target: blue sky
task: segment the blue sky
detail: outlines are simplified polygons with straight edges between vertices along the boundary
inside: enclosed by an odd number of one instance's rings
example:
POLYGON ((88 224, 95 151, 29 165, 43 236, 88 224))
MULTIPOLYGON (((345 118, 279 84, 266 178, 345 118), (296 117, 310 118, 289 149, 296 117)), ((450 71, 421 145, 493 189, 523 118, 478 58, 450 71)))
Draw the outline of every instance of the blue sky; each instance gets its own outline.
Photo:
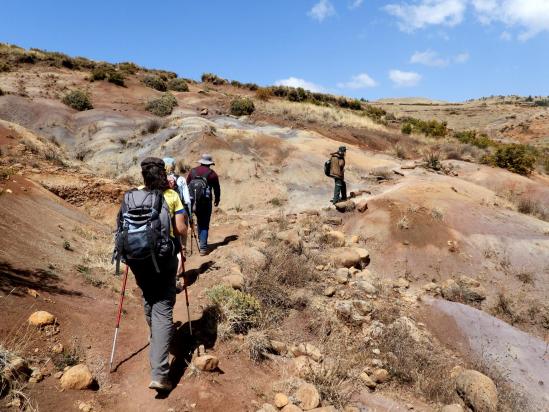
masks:
POLYGON ((216 0, 124 1, 120 0, 68 1, 3 1, 0 41, 114 62, 133 61, 144 66, 172 70, 184 77, 199 78, 202 72, 213 72, 223 77, 264 85, 275 84, 303 85, 307 88, 369 99, 406 96, 420 96, 455 101, 495 94, 549 95, 549 0, 255 0, 216 0))

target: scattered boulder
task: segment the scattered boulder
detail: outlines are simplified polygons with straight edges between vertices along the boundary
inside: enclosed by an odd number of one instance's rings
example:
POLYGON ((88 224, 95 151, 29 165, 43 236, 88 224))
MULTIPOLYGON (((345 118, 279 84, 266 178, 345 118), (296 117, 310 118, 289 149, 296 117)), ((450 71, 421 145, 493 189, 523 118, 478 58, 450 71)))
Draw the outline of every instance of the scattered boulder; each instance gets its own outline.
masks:
POLYGON ((2 375, 7 380, 26 381, 29 377, 32 372, 27 363, 25 359, 15 356, 11 358, 4 367, 2 375))
POLYGON ((242 289, 244 285, 244 278, 242 274, 230 274, 232 275, 225 276, 223 279, 224 282, 234 289, 238 290, 242 290, 242 289))
POLYGON ((242 247, 238 249, 237 256, 238 259, 244 261, 247 265, 251 265, 260 268, 264 268, 267 264, 267 259, 265 255, 255 247, 242 247))
POLYGON ((283 342, 275 340, 270 340, 270 349, 276 354, 281 355, 286 354, 288 350, 287 345, 283 342))
POLYGON ((327 217, 326 217, 323 222, 326 224, 337 226, 341 225, 343 221, 341 217, 331 216, 327 217))
POLYGON ((360 280, 356 282, 356 286, 367 294, 372 295, 376 294, 378 292, 376 287, 369 282, 364 280, 360 280))
POLYGON ((62 353, 64 349, 63 345, 61 343, 57 343, 53 345, 51 349, 52 352, 58 354, 62 353))
POLYGON ((463 400, 467 406, 471 408, 475 412, 494 412, 497 410, 498 398, 497 390, 493 381, 485 375, 475 370, 465 370, 457 377, 456 384, 456 389, 458 394, 463 400))
POLYGON ((64 389, 72 389, 81 390, 90 388, 94 382, 93 377, 88 367, 84 364, 79 364, 69 368, 63 375, 60 380, 61 387, 64 389))
POLYGON ((295 394, 295 398, 297 399, 299 404, 303 411, 308 411, 317 407, 320 403, 320 395, 318 391, 315 386, 309 383, 303 383, 297 390, 295 394))
POLYGON ((373 379, 369 376, 367 372, 362 372, 359 376, 359 378, 367 387, 371 389, 375 389, 377 385, 373 379))
POLYGON ((296 229, 290 229, 277 233, 277 239, 281 241, 290 246, 291 249, 297 252, 301 252, 303 246, 302 241, 296 229))
POLYGON ((358 212, 363 213, 368 210, 368 203, 365 199, 357 204, 357 208, 358 212))
POLYGON ((340 284, 347 284, 349 280, 349 270, 346 268, 339 268, 336 272, 334 276, 335 281, 340 284))
POLYGON ((361 300, 343 300, 337 302, 335 306, 335 310, 339 317, 346 321, 350 322, 354 324, 361 324, 368 320, 367 315, 372 312, 374 308, 372 303, 367 301, 361 300))
POLYGON ((457 281, 448 278, 441 286, 441 293, 444 298, 451 301, 467 303, 478 303, 486 299, 486 292, 482 286, 476 280, 463 276, 457 281))
POLYGON ((278 409, 276 408, 272 405, 268 403, 264 403, 260 409, 256 412, 278 412, 278 409))
POLYGON ((213 371, 217 369, 219 364, 219 359, 216 357, 212 355, 203 355, 195 358, 193 361, 194 366, 198 369, 202 371, 213 371))
POLYGON ((347 200, 345 201, 339 202, 335 204, 334 205, 337 210, 342 213, 349 212, 355 210, 356 206, 355 202, 352 200, 347 200))
POLYGON ((365 336, 369 339, 374 339, 380 337, 383 333, 385 326, 383 323, 377 320, 375 320, 369 324, 363 331, 365 336))
POLYGON ((351 235, 350 242, 352 244, 358 244, 360 239, 359 236, 355 235, 353 235, 352 237, 351 235))
POLYGON ((289 400, 287 396, 285 394, 281 393, 277 393, 274 398, 274 405, 278 408, 282 408, 285 406, 289 404, 289 400))
POLYGON ((322 359, 322 355, 319 349, 315 346, 309 343, 302 343, 298 345, 291 348, 290 350, 295 357, 304 356, 309 357, 318 363, 322 359))
POLYGON ((295 405, 291 404, 287 404, 282 410, 281 408, 281 412, 303 412, 303 410, 295 405))
POLYGON ((379 384, 387 382, 389 379, 389 373, 386 369, 380 368, 374 370, 372 376, 375 382, 379 384))
POLYGON ((459 404, 450 404, 452 405, 447 405, 442 408, 441 411, 442 412, 464 412, 464 411, 463 407, 459 404))
POLYGON ((336 291, 335 287, 331 286, 327 286, 324 290, 323 292, 324 296, 329 297, 331 297, 335 295, 336 291))
POLYGON ((369 261, 369 253, 366 249, 358 248, 341 248, 336 251, 332 252, 331 257, 332 262, 334 266, 339 268, 344 267, 349 268, 354 267, 362 269, 368 265, 369 261))
POLYGON ((44 378, 44 376, 41 370, 37 368, 32 370, 31 376, 29 380, 29 383, 37 383, 43 380, 44 378))
POLYGON ((85 412, 91 412, 93 409, 92 403, 80 402, 78 408, 80 411, 85 412))
POLYGON ((43 327, 49 325, 55 324, 56 320, 54 316, 50 313, 46 311, 37 311, 30 315, 30 316, 28 320, 29 324, 34 325, 32 326, 43 327))
POLYGON ((341 247, 345 246, 345 234, 339 231, 331 230, 324 235, 325 237, 325 241, 331 245, 337 247, 341 247))
POLYGON ((306 375, 312 369, 317 369, 319 364, 307 356, 299 356, 293 359, 292 364, 294 370, 297 376, 302 377, 306 375))

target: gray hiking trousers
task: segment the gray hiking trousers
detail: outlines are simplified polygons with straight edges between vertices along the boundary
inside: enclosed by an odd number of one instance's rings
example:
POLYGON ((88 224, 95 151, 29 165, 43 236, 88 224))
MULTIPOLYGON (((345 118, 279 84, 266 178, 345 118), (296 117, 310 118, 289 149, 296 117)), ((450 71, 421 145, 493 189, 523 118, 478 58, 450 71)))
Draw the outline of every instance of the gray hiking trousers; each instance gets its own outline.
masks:
POLYGON ((138 285, 142 291, 145 317, 150 329, 150 345, 149 356, 152 380, 163 381, 168 378, 169 368, 169 349, 174 330, 173 321, 173 310, 176 299, 176 274, 179 260, 175 256, 159 261, 160 273, 156 272, 152 261, 140 262, 136 264, 129 264, 138 285))

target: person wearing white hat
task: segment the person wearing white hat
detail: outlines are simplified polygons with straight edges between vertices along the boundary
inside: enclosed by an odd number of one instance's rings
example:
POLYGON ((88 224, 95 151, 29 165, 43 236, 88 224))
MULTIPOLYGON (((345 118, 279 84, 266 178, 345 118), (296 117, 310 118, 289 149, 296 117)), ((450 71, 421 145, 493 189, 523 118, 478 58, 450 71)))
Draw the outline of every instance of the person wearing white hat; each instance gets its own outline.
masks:
POLYGON ((192 169, 187 177, 187 182, 192 203, 192 212, 196 214, 197 220, 200 254, 203 256, 208 253, 208 242, 209 228, 212 211, 212 203, 217 207, 220 202, 220 189, 219 178, 215 171, 210 167, 215 164, 210 154, 203 154, 201 158, 198 162, 201 165, 192 169))

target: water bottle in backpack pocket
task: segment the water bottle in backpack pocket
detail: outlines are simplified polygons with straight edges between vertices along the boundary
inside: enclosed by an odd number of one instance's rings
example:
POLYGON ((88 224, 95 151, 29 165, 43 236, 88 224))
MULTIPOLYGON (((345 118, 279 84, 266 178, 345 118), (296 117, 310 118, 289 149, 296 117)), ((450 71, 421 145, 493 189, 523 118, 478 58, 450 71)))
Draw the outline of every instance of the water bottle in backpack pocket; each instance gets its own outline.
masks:
POLYGON ((160 272, 158 260, 174 255, 174 244, 170 237, 171 221, 168 208, 162 192, 135 189, 126 193, 119 213, 117 230, 115 238, 115 254, 118 260, 123 260, 129 263, 152 258, 156 271, 160 272))

